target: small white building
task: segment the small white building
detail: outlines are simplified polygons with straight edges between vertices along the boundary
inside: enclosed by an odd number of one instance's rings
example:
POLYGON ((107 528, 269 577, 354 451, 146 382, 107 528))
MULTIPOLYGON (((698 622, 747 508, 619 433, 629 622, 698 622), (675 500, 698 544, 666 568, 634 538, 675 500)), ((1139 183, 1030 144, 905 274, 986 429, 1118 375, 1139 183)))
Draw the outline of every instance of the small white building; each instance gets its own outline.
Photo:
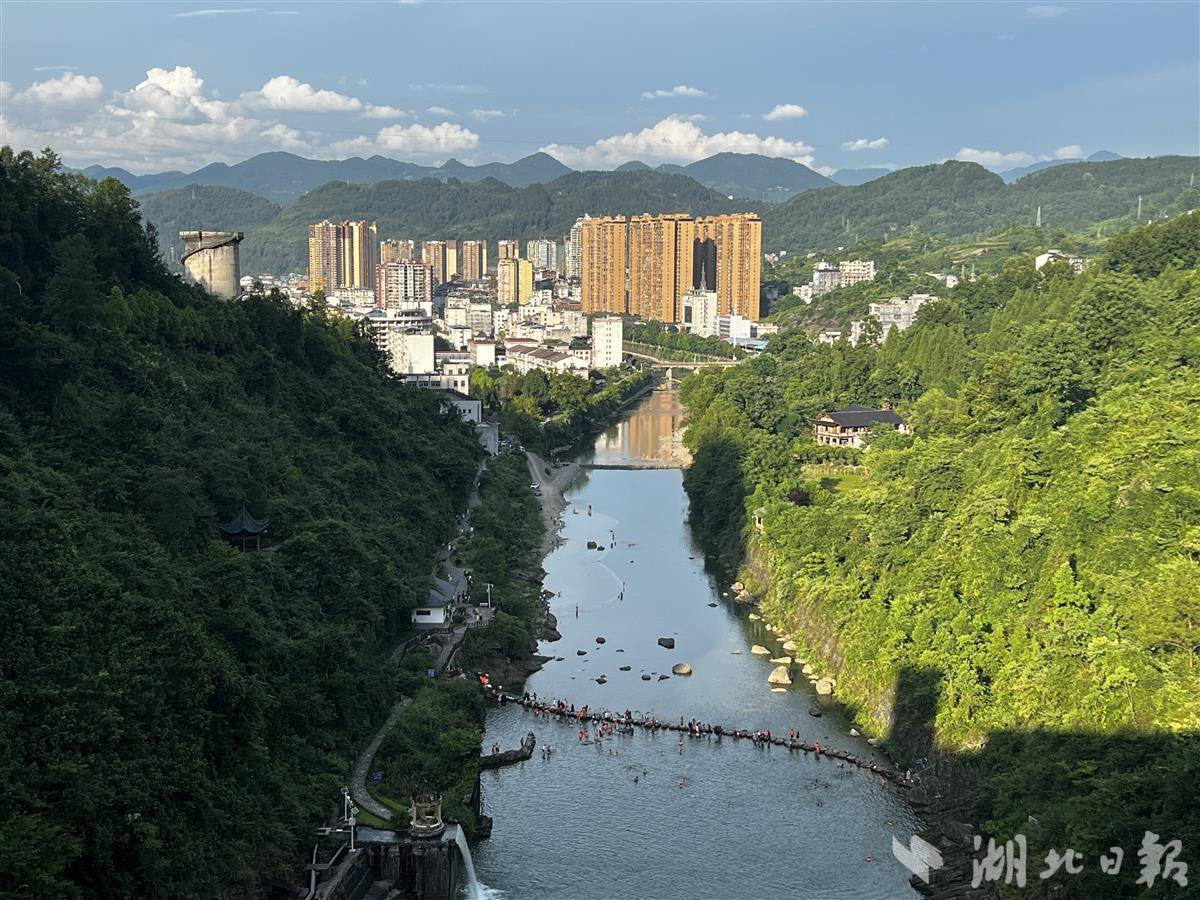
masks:
POLYGON ((482 420, 482 401, 455 390, 447 390, 446 395, 446 404, 458 411, 465 422, 478 425, 482 420))
POLYGON ((468 348, 473 366, 487 368, 495 365, 496 355, 496 345, 495 341, 476 338, 470 342, 468 348))
POLYGON ((1035 268, 1040 271, 1045 265, 1051 262, 1056 262, 1060 261, 1068 263, 1076 273, 1081 273, 1085 266, 1085 260, 1081 257, 1074 255, 1055 249, 1050 249, 1045 252, 1035 257, 1035 268))
POLYGON ((623 319, 619 316, 604 316, 591 319, 591 350, 590 367, 599 370, 617 367, 621 364, 623 356, 623 319))
POLYGON ((570 354, 540 347, 510 346, 506 347, 508 363, 512 365, 522 374, 535 370, 541 370, 548 374, 567 373, 586 378, 588 374, 588 363, 570 354))
POLYGON ((716 322, 719 306, 717 292, 700 289, 694 289, 683 293, 681 300, 681 327, 699 337, 709 337, 716 334, 716 322))

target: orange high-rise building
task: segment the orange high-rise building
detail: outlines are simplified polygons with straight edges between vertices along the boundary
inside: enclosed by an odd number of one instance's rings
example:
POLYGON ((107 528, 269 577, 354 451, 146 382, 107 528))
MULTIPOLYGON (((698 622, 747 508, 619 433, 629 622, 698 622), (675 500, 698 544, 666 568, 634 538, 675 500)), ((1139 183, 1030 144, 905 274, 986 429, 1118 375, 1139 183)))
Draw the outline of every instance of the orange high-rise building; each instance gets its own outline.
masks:
POLYGON ((710 274, 706 273, 707 287, 718 292, 719 315, 738 314, 744 318, 756 321, 760 318, 762 223, 757 213, 744 213, 698 218, 695 223, 695 239, 702 241, 712 241, 715 247, 716 281, 712 283, 710 274))
POLYGON ((631 218, 629 224, 629 312, 644 319, 670 323, 680 321, 681 296, 693 286, 693 248, 695 240, 695 222, 689 214, 672 214, 655 217, 644 215, 631 218))
POLYGON ((624 216, 584 218, 582 233, 582 260, 581 289, 582 311, 586 314, 605 312, 621 314, 626 313, 626 251, 628 232, 628 224, 624 216))

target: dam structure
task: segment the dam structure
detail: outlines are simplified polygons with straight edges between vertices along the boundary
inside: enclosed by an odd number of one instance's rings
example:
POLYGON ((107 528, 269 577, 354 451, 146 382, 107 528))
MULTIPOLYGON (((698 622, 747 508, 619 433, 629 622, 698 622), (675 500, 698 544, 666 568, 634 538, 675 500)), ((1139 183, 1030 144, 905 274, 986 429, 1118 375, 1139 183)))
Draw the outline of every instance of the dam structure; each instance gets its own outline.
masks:
POLYGON ((202 286, 214 295, 227 299, 234 299, 240 292, 240 278, 239 245, 245 236, 242 232, 192 230, 178 232, 184 244, 184 252, 180 259, 189 280, 202 286))

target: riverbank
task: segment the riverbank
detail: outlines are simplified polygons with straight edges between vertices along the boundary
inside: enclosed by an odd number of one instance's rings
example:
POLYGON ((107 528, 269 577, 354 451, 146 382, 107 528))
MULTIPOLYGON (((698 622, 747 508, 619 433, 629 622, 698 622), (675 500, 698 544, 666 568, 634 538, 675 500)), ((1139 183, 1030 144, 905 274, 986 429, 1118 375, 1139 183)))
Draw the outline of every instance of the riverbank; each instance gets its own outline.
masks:
POLYGON ((561 544, 562 515, 566 507, 565 492, 579 474, 580 465, 576 460, 554 466, 535 452, 527 450, 526 455, 531 482, 539 483, 541 494, 539 500, 545 530, 539 551, 539 560, 543 560, 554 549, 561 544))

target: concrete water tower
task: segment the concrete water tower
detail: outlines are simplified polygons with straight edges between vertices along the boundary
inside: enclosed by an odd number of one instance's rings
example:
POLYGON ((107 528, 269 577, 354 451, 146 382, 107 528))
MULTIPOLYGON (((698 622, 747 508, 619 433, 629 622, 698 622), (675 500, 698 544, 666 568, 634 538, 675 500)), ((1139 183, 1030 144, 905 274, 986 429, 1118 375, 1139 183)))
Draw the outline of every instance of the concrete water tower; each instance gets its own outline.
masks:
POLYGON ((181 231, 179 235, 184 244, 184 252, 180 260, 190 281, 200 284, 213 294, 226 299, 232 299, 240 293, 240 278, 239 245, 245 235, 241 232, 195 231, 181 231))

